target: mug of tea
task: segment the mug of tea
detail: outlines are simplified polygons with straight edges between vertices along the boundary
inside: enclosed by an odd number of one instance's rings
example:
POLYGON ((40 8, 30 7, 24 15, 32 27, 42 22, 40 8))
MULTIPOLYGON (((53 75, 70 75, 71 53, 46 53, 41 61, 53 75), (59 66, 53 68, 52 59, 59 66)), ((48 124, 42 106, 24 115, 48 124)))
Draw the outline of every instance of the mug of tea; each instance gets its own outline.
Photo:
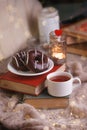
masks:
POLYGON ((70 95, 72 93, 73 89, 74 88, 81 85, 81 81, 80 78, 76 77, 74 78, 71 73, 67 72, 58 71, 60 72, 56 71, 58 72, 54 72, 47 75, 46 86, 47 84, 48 93, 53 96, 60 97, 62 97, 70 95))

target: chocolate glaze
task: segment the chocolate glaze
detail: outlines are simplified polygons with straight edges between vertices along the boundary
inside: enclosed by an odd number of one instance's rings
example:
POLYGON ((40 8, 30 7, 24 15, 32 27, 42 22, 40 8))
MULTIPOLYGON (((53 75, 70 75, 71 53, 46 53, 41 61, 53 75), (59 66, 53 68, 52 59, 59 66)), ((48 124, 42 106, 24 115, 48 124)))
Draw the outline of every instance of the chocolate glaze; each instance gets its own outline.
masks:
POLYGON ((33 50, 29 51, 29 64, 28 64, 30 68, 30 70, 34 71, 32 72, 38 72, 36 73, 41 72, 42 72, 46 70, 48 67, 48 57, 44 54, 41 52, 37 50, 33 50))
POLYGON ((15 54, 12 58, 12 62, 11 62, 13 67, 18 70, 25 71, 31 71, 36 72, 36 73, 45 71, 48 67, 48 57, 40 51, 36 50, 29 50, 27 51, 21 51, 15 54))

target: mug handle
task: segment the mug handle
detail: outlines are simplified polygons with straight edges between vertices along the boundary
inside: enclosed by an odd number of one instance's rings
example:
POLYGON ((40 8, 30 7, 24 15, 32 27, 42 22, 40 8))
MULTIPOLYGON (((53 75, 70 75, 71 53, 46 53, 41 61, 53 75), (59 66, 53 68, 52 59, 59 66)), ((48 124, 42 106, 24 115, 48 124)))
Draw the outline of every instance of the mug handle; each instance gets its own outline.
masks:
POLYGON ((75 77, 74 79, 73 77, 73 89, 74 89, 80 86, 81 85, 81 81, 79 77, 75 77), (75 84, 75 82, 76 82, 76 83, 75 84))

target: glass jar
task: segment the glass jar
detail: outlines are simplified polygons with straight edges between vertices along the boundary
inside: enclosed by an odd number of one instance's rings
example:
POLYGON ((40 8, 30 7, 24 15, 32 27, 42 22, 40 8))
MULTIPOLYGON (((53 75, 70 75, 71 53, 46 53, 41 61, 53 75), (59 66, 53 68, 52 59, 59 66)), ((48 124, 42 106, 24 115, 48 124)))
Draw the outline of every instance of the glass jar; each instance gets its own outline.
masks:
POLYGON ((40 43, 49 43, 49 33, 57 28, 59 29, 60 28, 59 21, 59 15, 58 10, 57 10, 53 7, 45 7, 47 8, 43 8, 38 18, 38 22, 39 34, 40 43))
POLYGON ((53 32, 52 30, 52 33, 51 31, 49 35, 50 39, 49 52, 49 56, 53 61, 55 65, 60 65, 65 63, 66 61, 66 38, 64 34, 63 34, 59 36, 56 35, 54 30, 53 32))

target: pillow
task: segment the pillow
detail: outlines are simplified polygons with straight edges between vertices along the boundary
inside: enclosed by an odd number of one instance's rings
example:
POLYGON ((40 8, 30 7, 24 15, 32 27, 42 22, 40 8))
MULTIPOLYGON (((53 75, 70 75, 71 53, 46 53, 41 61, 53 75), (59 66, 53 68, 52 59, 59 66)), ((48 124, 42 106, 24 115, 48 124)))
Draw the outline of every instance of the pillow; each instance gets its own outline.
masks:
MULTIPOLYGON (((5 59, 12 55, 19 50, 24 48, 28 45, 26 43, 27 39, 31 38, 32 34, 31 34, 29 22, 27 18, 29 18, 29 20, 33 21, 31 27, 34 27, 35 21, 33 20, 37 20, 36 18, 38 14, 39 10, 40 12, 41 7, 40 3, 36 0, 24 0, 26 1, 17 0, 19 1, 15 0, 10 0, 12 1, 6 0, 1 0, 0 3, 0 60, 5 59)), ((34 30, 36 30, 35 27, 34 30)))

